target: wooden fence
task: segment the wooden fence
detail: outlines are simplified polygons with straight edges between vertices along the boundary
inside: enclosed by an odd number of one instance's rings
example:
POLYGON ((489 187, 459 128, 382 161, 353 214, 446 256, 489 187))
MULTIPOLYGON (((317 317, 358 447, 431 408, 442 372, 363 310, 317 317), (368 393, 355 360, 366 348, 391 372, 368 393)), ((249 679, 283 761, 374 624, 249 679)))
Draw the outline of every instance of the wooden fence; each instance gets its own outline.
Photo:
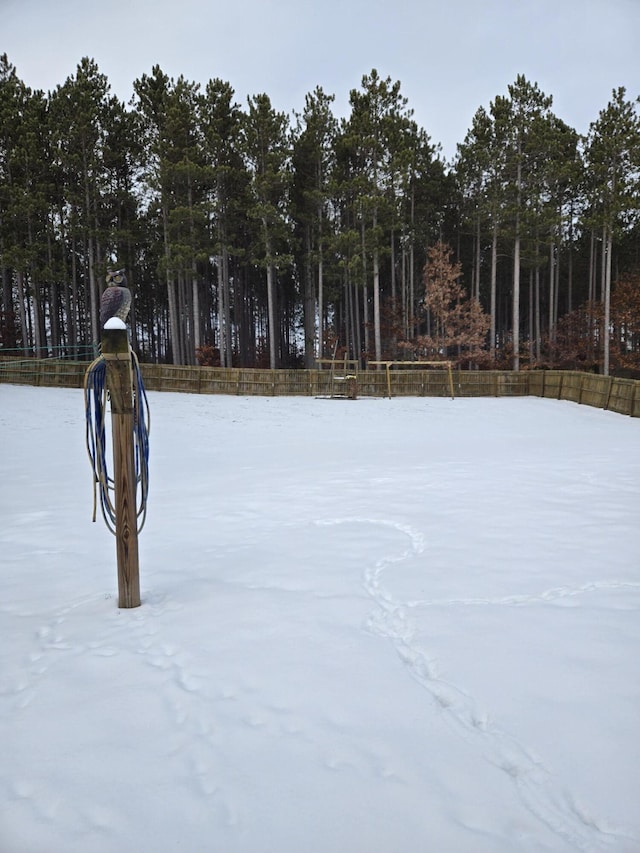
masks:
MULTIPOLYGON (((576 402, 640 418, 640 380, 607 377, 588 373, 548 370, 544 371, 453 371, 454 389, 456 397, 473 397, 536 396, 576 402)), ((141 369, 147 390, 249 396, 309 396, 322 397, 331 395, 331 379, 329 370, 270 370, 235 368, 216 368, 142 364, 141 369)), ((88 363, 69 360, 0 358, 0 382, 39 386, 81 388, 88 363)), ((410 370, 391 370, 391 396, 450 397, 449 378, 446 370, 410 370)), ((385 397, 387 393, 387 378, 384 370, 360 371, 357 376, 357 397, 385 397)))
POLYGON ((9 358, 0 358, 0 383, 25 384, 35 386, 82 388, 86 370, 90 362, 63 359, 9 358))

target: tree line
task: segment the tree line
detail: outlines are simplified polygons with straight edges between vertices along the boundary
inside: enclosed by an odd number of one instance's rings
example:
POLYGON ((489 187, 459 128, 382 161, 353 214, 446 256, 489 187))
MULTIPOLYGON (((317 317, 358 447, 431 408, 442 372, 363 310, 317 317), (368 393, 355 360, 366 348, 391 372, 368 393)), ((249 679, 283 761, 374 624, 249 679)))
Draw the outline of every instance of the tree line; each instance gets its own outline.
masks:
POLYGON ((99 342, 99 302, 107 265, 124 267, 134 300, 131 317, 132 344, 142 360, 228 366, 313 367, 317 359, 345 353, 352 359, 453 358, 461 365, 492 367, 568 366, 603 370, 640 366, 640 125, 639 105, 619 87, 582 137, 552 112, 552 98, 521 75, 486 107, 479 107, 452 163, 445 162, 438 147, 417 124, 399 83, 372 70, 349 95, 349 116, 338 120, 333 111, 334 98, 318 87, 306 96, 302 113, 278 113, 265 93, 249 97, 242 108, 230 83, 214 78, 205 85, 169 77, 157 66, 134 82, 129 104, 110 94, 109 82, 92 59, 82 58, 74 75, 48 93, 26 87, 5 54, 0 57, 0 351, 86 358, 99 342))

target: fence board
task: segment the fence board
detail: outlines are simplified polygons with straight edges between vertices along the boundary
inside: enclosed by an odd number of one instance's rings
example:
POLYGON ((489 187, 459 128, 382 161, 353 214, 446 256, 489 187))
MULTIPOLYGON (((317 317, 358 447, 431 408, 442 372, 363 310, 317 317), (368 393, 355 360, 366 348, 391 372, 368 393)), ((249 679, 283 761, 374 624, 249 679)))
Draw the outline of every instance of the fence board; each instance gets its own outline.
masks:
POLYGON ((619 378, 615 378, 611 380, 611 385, 608 402, 607 406, 608 410, 622 414, 631 415, 633 410, 635 384, 634 380, 619 378))
POLYGON ((636 381, 634 387, 632 404, 630 414, 633 417, 640 417, 640 381, 636 381))
MULTIPOLYGON (((387 393, 386 371, 382 370, 370 370, 357 373, 358 396, 363 397, 385 397, 387 393)), ((395 374, 391 378, 393 383, 395 374)), ((394 385, 392 384, 392 395, 394 385)))
POLYGON ((0 359, 0 382, 38 386, 81 388, 88 363, 61 359, 51 359, 41 360, 33 358, 27 359, 0 359))
POLYGON ((582 383, 581 394, 579 402, 592 406, 602 408, 606 406, 609 393, 610 381, 608 377, 602 376, 596 374, 584 373, 582 376, 582 383))
POLYGON ((563 380, 563 371, 544 371, 544 380, 542 397, 550 398, 561 399, 563 380))
POLYGON ((545 371, 537 370, 528 371, 528 393, 533 396, 544 396, 545 371))
POLYGON ((519 372, 511 373, 509 372, 499 373, 497 379, 497 396, 522 396, 528 394, 528 372, 519 372))
POLYGON ((470 396, 475 397, 494 396, 498 396, 499 392, 498 384, 499 378, 499 371, 474 371, 467 373, 457 370, 454 381, 456 392, 459 396, 470 396))
POLYGON ((579 403, 581 398, 582 384, 582 374, 577 372, 568 371, 563 373, 561 393, 561 399, 574 402, 579 403))
MULTIPOLYGON (((390 372, 391 392, 393 396, 451 396, 448 371, 442 370, 392 370, 390 372)), ((363 374, 358 374, 359 381, 363 374)), ((386 388, 381 392, 386 394, 386 388)))

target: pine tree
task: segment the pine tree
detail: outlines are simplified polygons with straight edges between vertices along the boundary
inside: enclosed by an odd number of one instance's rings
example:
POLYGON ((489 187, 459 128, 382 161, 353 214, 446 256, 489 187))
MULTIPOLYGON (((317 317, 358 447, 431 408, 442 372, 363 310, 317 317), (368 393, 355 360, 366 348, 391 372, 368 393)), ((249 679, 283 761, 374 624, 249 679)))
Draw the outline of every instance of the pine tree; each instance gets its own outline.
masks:
POLYGON ((195 364, 195 353, 200 343, 200 324, 198 262, 207 248, 203 215, 203 187, 204 183, 202 145, 197 117, 198 86, 180 77, 176 83, 155 66, 150 77, 145 75, 134 83, 136 109, 139 115, 147 149, 147 157, 144 170, 146 186, 152 194, 160 218, 164 249, 160 272, 165 278, 169 318, 169 339, 174 364, 195 364))
POLYGON ((626 98, 626 90, 621 87, 613 91, 611 100, 605 109, 601 111, 598 120, 591 124, 587 140, 585 155, 589 178, 588 195, 591 208, 590 220, 602 228, 603 264, 604 270, 602 291, 603 313, 603 373, 609 376, 610 362, 612 260, 614 241, 628 224, 630 212, 637 210, 640 193, 640 116, 638 112, 639 99, 631 101, 626 98))
POLYGON ((23 130, 22 119, 31 93, 18 78, 15 67, 9 61, 7 55, 3 53, 0 57, 0 268, 2 276, 2 317, 1 330, 3 346, 13 347, 20 341, 26 348, 30 343, 30 326, 27 322, 26 302, 23 283, 26 267, 24 216, 21 201, 28 202, 20 153, 20 142, 23 130), (14 299, 13 273, 17 273, 17 292, 14 299))
POLYGON ((83 296, 84 335, 96 344, 99 339, 98 308, 99 304, 99 280, 105 268, 106 235, 104 227, 103 192, 105 121, 109 87, 106 76, 101 74, 95 62, 85 56, 79 64, 76 73, 55 90, 51 98, 52 125, 55 130, 54 144, 57 150, 64 176, 65 192, 69 205, 69 235, 74 247, 73 277, 80 273, 81 281, 80 292, 83 296))
POLYGON ((280 326, 277 308, 276 278, 278 271, 288 267, 291 261, 288 242, 288 187, 290 178, 289 167, 289 142, 288 138, 289 122, 286 114, 275 111, 266 93, 248 98, 248 109, 243 126, 244 151, 252 177, 253 202, 248 213, 260 226, 259 244, 255 248, 255 260, 265 269, 267 300, 267 326, 270 368, 275 369, 280 363, 279 343, 280 326))
POLYGON ((233 362, 232 302, 230 266, 234 259, 238 259, 242 253, 241 221, 249 202, 249 177, 242 158, 241 145, 242 116, 239 105, 233 102, 234 92, 229 84, 219 79, 209 81, 199 104, 199 110, 203 139, 206 167, 210 176, 207 182, 209 203, 208 208, 210 239, 216 261, 218 306, 217 319, 220 359, 220 365, 231 367, 233 362))
POLYGON ((474 226, 476 246, 475 295, 480 298, 481 255, 485 228, 490 234, 491 242, 489 314, 490 318, 489 345, 491 362, 495 360, 496 338, 496 309, 498 242, 504 215, 503 184, 505 168, 506 147, 505 143, 506 129, 499 108, 495 106, 490 116, 481 106, 474 116, 471 127, 462 144, 458 146, 458 152, 455 168, 467 216, 474 226))
POLYGON ((374 350, 376 361, 382 358, 381 316, 381 282, 380 277, 381 259, 388 251, 385 233, 389 233, 393 220, 392 188, 395 169, 401 154, 393 144, 407 134, 412 114, 407 101, 400 93, 400 81, 393 83, 390 78, 381 79, 374 68, 370 74, 362 78, 362 91, 352 90, 350 94, 351 115, 343 129, 344 143, 350 152, 353 163, 351 172, 352 194, 356 217, 362 229, 362 265, 366 263, 365 255, 371 259, 371 269, 373 300, 374 350))
POLYGON ((306 96, 304 113, 299 117, 293 143, 292 214, 295 221, 299 250, 299 263, 303 284, 304 360, 305 368, 313 368, 316 358, 323 355, 324 276, 330 196, 334 155, 338 123, 331 111, 333 96, 329 96, 319 87, 306 96), (317 281, 317 300, 316 295, 315 281, 317 281))

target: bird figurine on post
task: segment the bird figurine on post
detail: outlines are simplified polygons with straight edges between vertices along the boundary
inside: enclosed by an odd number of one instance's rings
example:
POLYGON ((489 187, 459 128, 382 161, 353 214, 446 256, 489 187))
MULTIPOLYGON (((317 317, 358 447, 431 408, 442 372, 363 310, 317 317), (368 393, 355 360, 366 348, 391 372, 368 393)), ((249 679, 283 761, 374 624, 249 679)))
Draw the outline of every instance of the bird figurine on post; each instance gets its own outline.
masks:
POLYGON ((130 310, 132 298, 131 293, 127 286, 127 282, 124 269, 114 270, 108 268, 106 278, 107 286, 102 295, 100 306, 100 322, 102 329, 110 318, 117 318, 124 323, 130 310))

